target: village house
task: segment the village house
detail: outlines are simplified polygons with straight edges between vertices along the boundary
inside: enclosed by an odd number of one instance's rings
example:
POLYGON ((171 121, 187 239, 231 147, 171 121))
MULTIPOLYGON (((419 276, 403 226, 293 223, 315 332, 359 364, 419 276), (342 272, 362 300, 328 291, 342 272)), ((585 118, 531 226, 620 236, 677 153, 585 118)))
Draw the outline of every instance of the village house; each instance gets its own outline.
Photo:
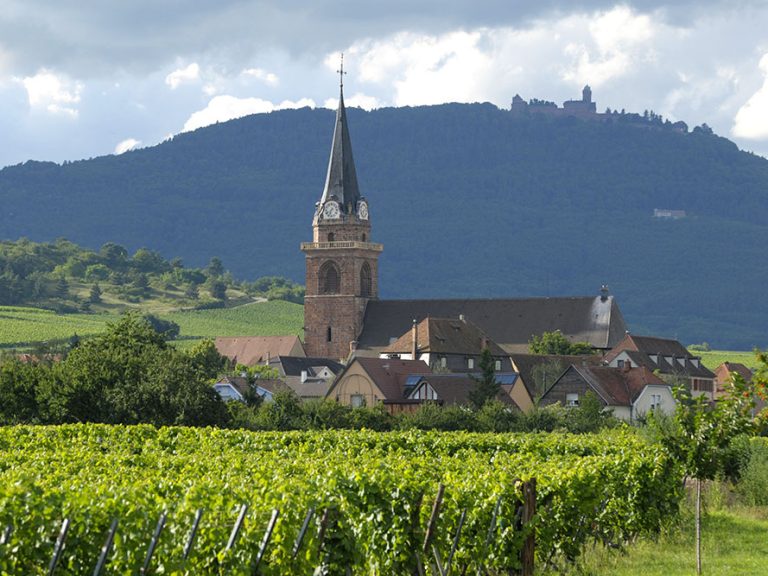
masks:
POLYGON ((217 380, 213 385, 213 388, 225 402, 234 401, 247 402, 250 395, 257 395, 267 402, 271 402, 275 393, 282 390, 287 392, 289 389, 282 381, 275 379, 257 379, 251 382, 246 376, 225 376, 217 380))
POLYGON ((475 324, 460 316, 456 318, 426 318, 418 323, 414 322, 410 330, 381 351, 380 357, 424 360, 434 371, 451 372, 472 372, 479 370, 479 361, 484 349, 488 348, 492 356, 496 372, 511 371, 511 364, 507 353, 493 341, 475 324))
POLYGON ((571 365, 566 370, 543 395, 540 402, 542 406, 559 403, 567 407, 578 407, 588 392, 593 393, 608 411, 618 418, 628 421, 634 421, 654 411, 660 411, 667 414, 674 412, 675 402, 670 385, 654 374, 646 367, 630 367, 625 363, 622 368, 602 366, 571 365))
POLYGON ((701 359, 691 354, 682 344, 675 340, 633 335, 628 333, 604 358, 605 363, 612 367, 644 367, 653 372, 660 375, 664 380, 672 384, 683 383, 688 386, 694 396, 705 395, 712 401, 715 397, 715 374, 701 363, 701 359))
POLYGON ((374 405, 382 401, 394 413, 402 410, 392 405, 403 404, 406 397, 406 391, 416 384, 421 376, 433 373, 424 361, 383 358, 358 357, 354 359, 347 365, 328 390, 327 398, 333 399, 342 404, 354 407, 374 405))
POLYGON ((303 400, 312 399, 321 399, 325 397, 333 380, 344 368, 343 364, 330 359, 292 356, 278 356, 271 359, 267 365, 276 369, 281 380, 303 400))
MULTIPOLYGON (((421 376, 416 380, 412 379, 405 388, 405 398, 407 402, 433 402, 443 405, 471 405, 470 392, 476 387, 479 374, 455 373, 446 374, 442 373, 421 376)), ((500 391, 496 399, 504 404, 521 411, 528 411, 533 405, 530 395, 516 373, 512 372, 494 374, 500 386, 500 391)))
POLYGON ((602 356, 597 354, 589 355, 545 355, 512 353, 510 357, 513 370, 518 373, 521 382, 534 402, 538 400, 565 371, 571 365, 596 366, 602 365, 602 356))

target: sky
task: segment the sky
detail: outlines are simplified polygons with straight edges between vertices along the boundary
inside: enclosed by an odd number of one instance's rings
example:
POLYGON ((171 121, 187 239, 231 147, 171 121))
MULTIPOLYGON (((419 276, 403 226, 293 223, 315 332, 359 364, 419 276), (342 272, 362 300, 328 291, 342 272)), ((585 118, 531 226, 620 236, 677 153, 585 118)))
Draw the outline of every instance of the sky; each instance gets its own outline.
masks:
POLYGON ((459 102, 488 102, 507 109, 514 95, 558 102, 580 98, 582 86, 590 84, 599 112, 609 108, 641 113, 649 109, 672 121, 683 120, 691 127, 705 123, 746 150, 768 157, 768 0, 639 0, 621 3, 599 0, 390 0, 386 2, 341 0, 0 0, 0 167, 35 159, 61 162, 124 152, 133 148, 155 145, 179 133, 249 114, 296 107, 336 107, 340 53, 344 52, 345 103, 367 109, 459 102))

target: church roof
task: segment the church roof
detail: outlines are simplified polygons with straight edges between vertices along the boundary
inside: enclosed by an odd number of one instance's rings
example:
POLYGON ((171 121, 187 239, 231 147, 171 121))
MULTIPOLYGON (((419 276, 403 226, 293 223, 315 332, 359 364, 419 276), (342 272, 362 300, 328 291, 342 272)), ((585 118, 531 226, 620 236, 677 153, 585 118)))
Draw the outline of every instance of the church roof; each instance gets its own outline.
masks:
POLYGON ((343 87, 341 87, 331 152, 324 191, 320 201, 321 206, 334 195, 345 211, 349 213, 354 211, 357 203, 361 198, 358 185, 353 157, 350 137, 347 125, 347 118, 344 104, 343 87))
MULTIPOLYGON (((428 317, 417 324, 417 343, 419 352, 437 354, 480 354, 486 345, 493 356, 504 356, 505 352, 494 342, 475 324, 462 318, 438 318, 428 317)), ((395 342, 385 348, 383 353, 408 353, 412 351, 413 339, 412 330, 408 330, 395 342)))
POLYGON ((255 336, 233 337, 216 337, 215 346, 219 353, 234 362, 248 366, 264 363, 277 356, 289 356, 303 353, 303 346, 298 336, 255 336))
POLYGON ((427 317, 457 318, 461 315, 478 326, 494 341, 508 352, 527 352, 531 337, 549 331, 559 330, 572 341, 587 341, 596 349, 610 349, 625 336, 627 327, 617 304, 612 296, 603 295, 594 297, 528 298, 510 299, 387 300, 373 300, 368 302, 365 313, 363 330, 359 338, 359 349, 383 350, 410 328, 414 318, 418 322, 427 317))

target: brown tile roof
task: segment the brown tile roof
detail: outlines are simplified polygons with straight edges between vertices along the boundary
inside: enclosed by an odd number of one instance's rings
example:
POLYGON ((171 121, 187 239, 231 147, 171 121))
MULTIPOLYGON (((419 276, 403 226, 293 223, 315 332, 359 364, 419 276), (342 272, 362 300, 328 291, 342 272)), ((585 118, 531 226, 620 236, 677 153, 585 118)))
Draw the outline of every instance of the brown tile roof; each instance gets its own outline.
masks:
POLYGON ((425 362, 420 360, 411 360, 368 358, 358 357, 353 362, 358 362, 381 391, 385 399, 402 399, 405 382, 408 376, 412 374, 431 374, 431 370, 425 362))
POLYGON ((621 342, 605 355, 604 360, 609 363, 622 353, 626 351, 634 365, 647 367, 651 372, 656 370, 664 374, 682 374, 696 378, 715 378, 714 373, 703 365, 698 358, 693 356, 679 341, 654 337, 639 336, 627 334, 621 342))
POLYGON ((751 380, 753 374, 751 370, 746 366, 744 364, 725 361, 714 370, 719 380, 721 374, 726 375, 726 379, 732 373, 737 373, 748 382, 751 380))
POLYGON ((253 336, 251 337, 216 337, 215 342, 216 348, 220 354, 228 358, 234 362, 250 366, 263 363, 276 356, 290 356, 297 348, 304 350, 298 336, 253 336))
MULTIPOLYGON (((452 354, 480 354, 485 344, 493 356, 504 356, 508 354, 492 340, 474 323, 465 319, 453 318, 439 318, 427 317, 417 324, 417 344, 420 352, 452 354)), ((398 340, 382 350, 383 353, 393 353, 406 354, 412 352, 413 338, 411 327, 398 340)))
POLYGON ((726 361, 718 366, 714 371, 717 383, 717 392, 721 393, 725 392, 727 383, 729 382, 732 374, 735 373, 740 375, 747 383, 751 381, 753 373, 748 367, 743 364, 730 362, 726 361))
POLYGON ((381 350, 389 345, 392 338, 398 338, 411 328, 413 319, 420 321, 427 317, 446 318, 457 318, 461 315, 478 326, 494 341, 506 350, 525 351, 532 336, 559 329, 565 335, 573 341, 588 341, 594 348, 607 349, 613 347, 624 335, 627 328, 617 303, 612 296, 596 297, 493 299, 403 300, 371 300, 366 307, 363 331, 359 339, 359 347, 381 350))
MULTIPOLYGON (((572 365, 568 370, 575 370, 609 406, 631 406, 642 392, 647 385, 654 385, 667 386, 667 384, 645 367, 626 369, 603 366, 580 366, 572 365)), ((550 389, 554 388, 555 384, 550 389)))
POLYGON ((536 380, 536 369, 542 365, 549 363, 554 366, 558 365, 561 367, 559 373, 550 375, 553 380, 545 383, 547 388, 571 365, 580 365, 584 364, 593 365, 602 365, 602 358, 599 354, 591 355, 544 355, 522 354, 511 354, 510 358, 513 364, 513 368, 518 372, 531 398, 533 398, 535 392, 532 388, 536 380))

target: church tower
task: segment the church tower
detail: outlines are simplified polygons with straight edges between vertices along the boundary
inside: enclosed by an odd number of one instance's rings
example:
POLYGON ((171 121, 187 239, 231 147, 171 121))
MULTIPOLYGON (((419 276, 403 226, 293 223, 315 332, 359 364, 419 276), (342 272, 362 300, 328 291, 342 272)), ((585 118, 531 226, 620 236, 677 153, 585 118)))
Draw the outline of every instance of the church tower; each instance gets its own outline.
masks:
POLYGON ((378 298, 378 257, 384 246, 370 241, 371 223, 368 203, 359 191, 348 128, 343 95, 343 65, 342 61, 339 101, 325 186, 320 200, 316 205, 313 221, 313 241, 300 244, 306 259, 306 287, 304 307, 305 349, 309 357, 346 358, 361 332, 367 301, 378 298))

